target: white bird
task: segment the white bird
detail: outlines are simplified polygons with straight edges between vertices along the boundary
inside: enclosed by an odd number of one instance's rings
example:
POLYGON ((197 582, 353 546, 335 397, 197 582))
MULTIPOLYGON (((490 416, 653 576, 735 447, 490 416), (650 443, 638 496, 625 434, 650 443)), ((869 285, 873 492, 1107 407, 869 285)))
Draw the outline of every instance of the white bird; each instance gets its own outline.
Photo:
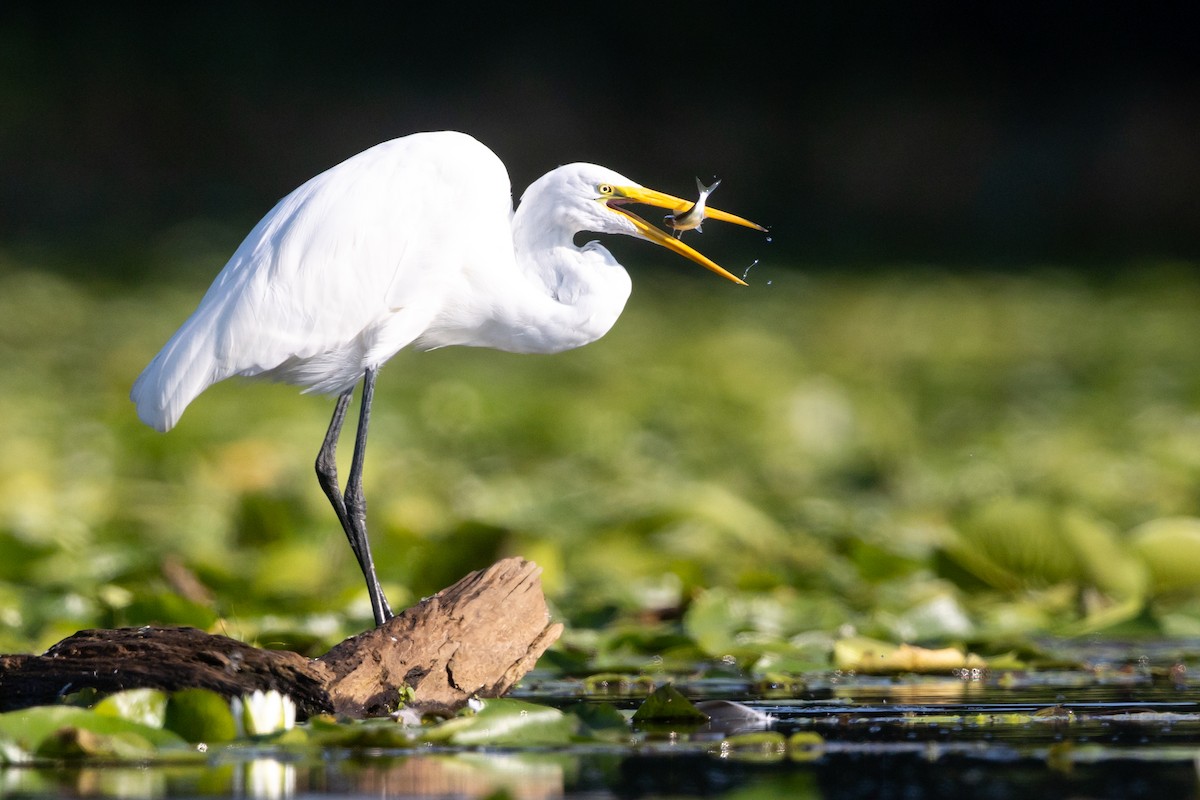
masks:
MULTIPOLYGON (((629 202, 679 210, 689 202, 645 188, 602 166, 580 163, 558 167, 531 184, 514 214, 507 169, 493 152, 468 135, 451 132, 419 133, 379 144, 314 177, 281 200, 244 239, 194 311, 138 377, 130 393, 141 421, 163 433, 174 427, 187 406, 210 385, 234 375, 263 377, 302 386, 304 391, 338 395, 334 413, 316 461, 317 478, 335 510, 366 579, 376 625, 393 616, 376 574, 368 542, 362 472, 370 409, 378 369, 402 348, 431 349, 453 345, 480 346, 521 353, 551 353, 582 346, 606 334, 620 314, 631 291, 631 279, 606 248, 594 241, 578 247, 573 240, 578 231, 626 234, 662 245, 741 285, 745 283, 702 255, 624 208, 629 202), (361 379, 363 388, 354 452, 345 491, 339 489, 335 451, 354 387, 361 379)), ((708 208, 706 217, 759 228, 735 215, 708 208)))

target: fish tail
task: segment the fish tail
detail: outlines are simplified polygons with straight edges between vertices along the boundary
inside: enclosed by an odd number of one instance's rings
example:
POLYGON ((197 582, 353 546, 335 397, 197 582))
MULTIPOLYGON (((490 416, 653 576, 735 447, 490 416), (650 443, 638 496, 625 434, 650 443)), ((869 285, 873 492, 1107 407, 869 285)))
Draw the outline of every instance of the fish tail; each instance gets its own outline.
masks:
POLYGON ((704 197, 713 192, 722 181, 719 179, 715 179, 713 183, 706 188, 697 176, 695 180, 700 197, 704 197))

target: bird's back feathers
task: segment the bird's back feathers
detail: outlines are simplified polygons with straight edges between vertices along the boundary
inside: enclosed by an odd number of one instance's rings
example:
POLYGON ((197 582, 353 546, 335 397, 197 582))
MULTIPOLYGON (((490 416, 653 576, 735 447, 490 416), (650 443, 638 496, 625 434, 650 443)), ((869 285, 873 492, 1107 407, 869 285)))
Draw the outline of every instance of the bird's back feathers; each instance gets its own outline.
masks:
POLYGON ((245 238, 194 311, 137 379, 131 393, 142 421, 162 432, 174 426, 189 403, 210 385, 231 376, 263 376, 303 386, 308 391, 337 393, 353 386, 367 367, 380 364, 424 332, 445 288, 437 278, 438 256, 421 243, 429 237, 403 235, 403 231, 437 233, 454 225, 454 213, 508 219, 512 206, 506 170, 490 150, 464 134, 417 134, 378 145, 309 180, 278 203, 245 238), (479 193, 450 194, 452 187, 472 183, 482 187, 479 193), (445 195, 431 194, 428 187, 445 187, 445 195))
POLYGON ((377 145, 316 176, 282 199, 245 238, 192 314, 135 381, 131 394, 143 422, 163 432, 174 426, 190 402, 211 384, 232 376, 259 376, 300 385, 307 391, 338 393, 351 389, 369 367, 378 367, 403 347, 482 346, 517 352, 553 352, 583 345, 603 335, 615 321, 630 294, 629 276, 605 249, 593 243, 579 249, 572 240, 579 229, 635 235, 634 227, 596 200, 597 185, 626 180, 610 169, 584 164, 562 166, 535 182, 514 215, 508 175, 501 161, 486 147, 463 133, 416 134, 377 145))

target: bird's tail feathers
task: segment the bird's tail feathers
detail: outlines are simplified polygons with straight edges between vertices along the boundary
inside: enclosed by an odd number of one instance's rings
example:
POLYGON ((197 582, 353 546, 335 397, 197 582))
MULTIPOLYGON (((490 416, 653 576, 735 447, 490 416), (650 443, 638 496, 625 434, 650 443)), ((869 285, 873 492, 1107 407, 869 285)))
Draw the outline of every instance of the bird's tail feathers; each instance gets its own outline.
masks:
POLYGON ((218 376, 213 343, 209 337, 189 335, 190 324, 185 324, 160 351, 136 380, 131 391, 130 398, 136 405, 139 418, 146 424, 162 433, 173 428, 188 405, 205 389, 224 376, 218 376))

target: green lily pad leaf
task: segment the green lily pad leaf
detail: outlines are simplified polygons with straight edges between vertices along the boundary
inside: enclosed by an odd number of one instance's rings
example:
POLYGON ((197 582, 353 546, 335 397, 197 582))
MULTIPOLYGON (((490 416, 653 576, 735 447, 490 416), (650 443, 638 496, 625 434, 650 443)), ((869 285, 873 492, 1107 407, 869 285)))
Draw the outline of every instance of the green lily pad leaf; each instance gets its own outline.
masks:
MULTIPOLYGON (((475 715, 455 718, 438 727, 449 733, 446 741, 455 745, 497 745, 526 746, 570 743, 581 723, 578 718, 551 707, 509 699, 491 699, 484 702, 482 707, 475 715)), ((436 741, 436 727, 432 733, 436 741)))
POLYGON ((56 704, 61 705, 67 705, 82 708, 93 708, 107 695, 93 687, 81 687, 83 688, 60 695, 56 704))
MULTIPOLYGON (((337 747, 354 749, 383 748, 393 749, 413 747, 421 742, 413 730, 398 724, 390 718, 371 719, 359 722, 338 722, 329 717, 310 719, 311 734, 309 740, 323 748, 337 747)), ((303 729, 292 729, 298 731, 303 729)))
POLYGON ((228 701, 218 693, 205 689, 184 689, 171 694, 166 703, 164 727, 192 743, 213 743, 231 741, 237 737, 237 728, 228 701))
POLYGON ((643 675, 632 676, 625 673, 605 672, 588 676, 583 679, 583 689, 586 694, 598 695, 603 694, 615 694, 619 695, 648 693, 653 690, 655 684, 654 679, 643 675))
POLYGON ((1140 600, 1144 595, 1148 580, 1147 569, 1144 563, 1131 552, 1127 544, 1122 541, 1116 528, 1110 524, 1074 508, 1064 514, 1061 521, 1061 533, 1071 545, 1083 567, 1089 582, 1105 594, 1115 598, 1140 600))
POLYGON ((105 734, 96 732, 84 727, 62 727, 43 740, 37 749, 36 756, 55 759, 70 758, 142 759, 154 754, 156 749, 150 741, 134 732, 128 731, 105 734))
POLYGON ((835 598, 800 595, 789 588, 779 588, 769 593, 745 592, 717 588, 705 591, 692 602, 684 616, 684 629, 704 652, 715 657, 730 655, 752 661, 756 660, 767 650, 780 647, 788 638, 805 631, 832 629, 848 620, 848 613, 835 598))
POLYGON ((1054 506, 1039 498, 1002 496, 990 499, 967 513, 958 523, 959 538, 947 544, 947 554, 963 568, 991 586, 1006 590, 1052 584, 1063 581, 1080 581, 1084 573, 1070 544, 1061 533, 1058 511, 1054 506))
POLYGON ((156 728, 163 728, 167 703, 167 694, 161 690, 146 688, 138 688, 119 692, 106 697, 96 704, 94 711, 98 714, 116 717, 156 728))
POLYGON ((311 740, 308 731, 302 727, 293 727, 293 728, 267 735, 262 739, 268 743, 274 745, 289 746, 306 744, 311 740))
POLYGON ((786 643, 770 647, 763 652, 762 656, 749 667, 749 672, 758 678, 760 683, 766 686, 773 684, 800 685, 804 682, 800 676, 805 673, 818 672, 828 669, 830 662, 834 640, 833 636, 819 633, 806 637, 806 641, 795 643, 786 643))
POLYGON ((871 674, 902 673, 935 673, 967 668, 983 668, 987 666, 985 661, 974 653, 969 653, 957 648, 930 649, 904 644, 897 645, 864 637, 849 637, 834 643, 834 663, 837 668, 871 674))
POLYGON ((1188 517, 1171 517, 1152 520, 1141 525, 1131 532, 1131 539, 1135 550, 1142 558, 1149 572, 1149 588, 1152 593, 1157 594, 1185 591, 1200 592, 1200 518, 1188 517))
MULTIPOLYGON (((0 741, 9 742, 17 748, 12 754, 39 752, 44 742, 63 729, 78 729, 102 736, 129 734, 145 741, 152 748, 183 748, 186 744, 180 737, 171 732, 91 710, 65 706, 42 706, 0 714, 0 741)), ((141 748, 140 742, 130 739, 125 743, 141 748)), ((113 749, 122 749, 119 745, 112 744, 113 749)), ((84 745, 80 743, 79 748, 83 752, 84 745)))
POLYGON ((674 687, 668 684, 654 691, 633 714, 633 721, 640 723, 682 723, 701 724, 707 722, 709 717, 701 711, 674 687))
POLYGON ((580 733, 589 738, 601 739, 605 741, 620 741, 627 738, 630 733, 629 719, 614 706, 607 703, 579 703, 564 709, 567 713, 579 719, 581 723, 580 733))

